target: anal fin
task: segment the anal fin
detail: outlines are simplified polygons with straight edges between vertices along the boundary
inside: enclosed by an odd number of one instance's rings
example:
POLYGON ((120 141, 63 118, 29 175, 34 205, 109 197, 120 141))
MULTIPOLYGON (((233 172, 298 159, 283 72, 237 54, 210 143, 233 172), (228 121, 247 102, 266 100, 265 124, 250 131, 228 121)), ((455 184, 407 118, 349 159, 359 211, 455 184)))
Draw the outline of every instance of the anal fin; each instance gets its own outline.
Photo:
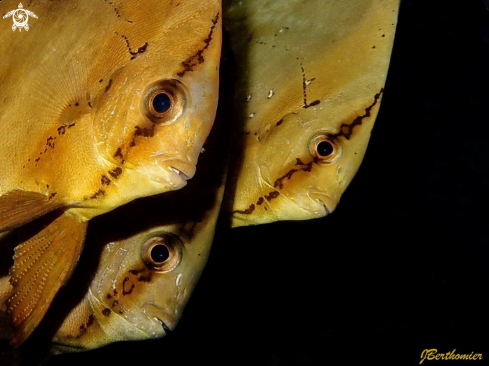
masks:
POLYGON ((53 299, 60 288, 67 281, 78 261, 83 245, 88 221, 83 221, 72 215, 67 211, 53 221, 34 236, 15 247, 14 264, 10 270, 10 282, 13 288, 12 294, 6 302, 7 310, 11 317, 16 333, 9 344, 13 345, 19 345, 30 335, 39 324, 47 311, 53 299))
POLYGON ((47 196, 41 193, 19 190, 12 190, 0 196, 0 232, 10 230, 22 225, 63 206, 63 203, 56 199, 55 196, 47 196))

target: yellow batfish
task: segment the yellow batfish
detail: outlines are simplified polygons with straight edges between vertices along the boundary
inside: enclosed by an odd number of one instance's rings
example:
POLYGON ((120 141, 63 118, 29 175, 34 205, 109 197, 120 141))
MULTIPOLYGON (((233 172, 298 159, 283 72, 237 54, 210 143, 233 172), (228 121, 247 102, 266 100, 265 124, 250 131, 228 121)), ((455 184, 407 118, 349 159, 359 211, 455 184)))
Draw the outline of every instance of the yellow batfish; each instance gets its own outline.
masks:
POLYGON ((238 79, 236 88, 235 119, 243 128, 238 135, 238 141, 225 198, 227 209, 232 215, 232 226, 268 223, 279 220, 301 220, 321 217, 331 213, 361 164, 379 108, 389 64, 397 20, 399 0, 286 0, 223 0, 224 27, 230 33, 231 45, 236 57, 238 79))
MULTIPOLYGON (((210 136, 211 141, 206 141, 205 150, 199 160, 199 170, 185 189, 153 197, 142 198, 92 220, 87 237, 87 245, 72 276, 53 303, 37 336, 47 333, 52 337, 53 345, 51 352, 55 354, 88 350, 119 341, 140 340, 163 337, 176 326, 206 263, 211 246, 224 189, 224 172, 227 156, 221 129, 210 136)), ((7 275, 8 259, 0 260, 0 286, 5 298, 12 289, 7 275)), ((3 238, 3 248, 14 245, 17 235, 27 235, 18 229, 3 238)), ((4 338, 9 336, 8 329, 4 333, 4 338)))
POLYGON ((25 8, 11 1, 0 1, 0 86, 0 126, 5 133, 0 152, 0 231, 10 230, 57 209, 59 214, 51 223, 16 248, 14 264, 10 272, 14 292, 7 302, 8 311, 17 330, 11 344, 18 344, 26 339, 42 318, 55 294, 73 270, 82 248, 88 220, 135 199, 182 188, 194 174, 198 156, 214 120, 217 102, 219 61, 221 44, 221 2, 217 0, 148 1, 57 0, 53 1, 32 1, 25 8), (29 27, 19 27, 27 21, 29 27))

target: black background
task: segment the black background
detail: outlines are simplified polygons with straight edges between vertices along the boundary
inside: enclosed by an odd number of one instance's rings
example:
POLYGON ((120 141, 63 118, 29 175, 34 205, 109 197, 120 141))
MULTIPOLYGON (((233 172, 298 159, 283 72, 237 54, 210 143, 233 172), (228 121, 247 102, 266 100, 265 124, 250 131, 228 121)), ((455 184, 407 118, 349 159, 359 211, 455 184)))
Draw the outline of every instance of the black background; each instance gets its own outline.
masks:
POLYGON ((154 341, 120 343, 85 353, 57 356, 46 362, 47 366, 101 364, 125 365, 142 364, 175 365, 360 365, 364 364, 417 365, 424 348, 437 348, 440 352, 483 353, 483 361, 425 361, 424 365, 481 365, 489 361, 489 214, 489 146, 489 13, 481 0, 406 0, 402 3, 390 69, 381 107, 364 162, 334 213, 322 219, 300 222, 286 222, 229 230, 219 230, 205 271, 176 330, 167 337, 154 341))

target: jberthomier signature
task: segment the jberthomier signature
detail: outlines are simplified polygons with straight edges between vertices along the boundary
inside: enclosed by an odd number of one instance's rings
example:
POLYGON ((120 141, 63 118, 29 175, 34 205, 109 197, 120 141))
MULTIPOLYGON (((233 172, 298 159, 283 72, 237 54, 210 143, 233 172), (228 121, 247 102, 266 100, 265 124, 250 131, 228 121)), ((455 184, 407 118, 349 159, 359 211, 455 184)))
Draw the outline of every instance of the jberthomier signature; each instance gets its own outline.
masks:
POLYGON ((469 354, 464 354, 456 353, 456 349, 450 352, 444 353, 438 353, 438 349, 425 349, 421 354, 421 358, 420 365, 426 360, 430 361, 433 360, 472 360, 476 361, 478 360, 482 360, 483 356, 482 353, 476 353, 472 352, 469 354))

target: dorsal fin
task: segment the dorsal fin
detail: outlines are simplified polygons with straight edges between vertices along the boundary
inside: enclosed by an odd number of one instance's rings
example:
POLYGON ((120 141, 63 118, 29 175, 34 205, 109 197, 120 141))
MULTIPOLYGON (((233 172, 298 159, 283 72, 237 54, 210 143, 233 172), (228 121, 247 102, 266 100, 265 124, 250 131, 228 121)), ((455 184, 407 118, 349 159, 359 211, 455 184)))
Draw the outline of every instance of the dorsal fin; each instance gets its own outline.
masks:
POLYGON ((0 196, 0 232, 1 232, 13 229, 31 221, 43 215, 62 207, 63 203, 56 199, 56 196, 47 196, 41 193, 19 190, 12 190, 0 196))
POLYGON ((13 287, 13 295, 6 301, 7 311, 12 316, 12 323, 16 330, 16 334, 9 344, 17 345, 23 342, 40 323, 60 287, 65 284, 72 272, 78 260, 83 246, 87 223, 83 221, 66 211, 38 233, 15 248, 14 264, 10 270, 10 281, 13 287))

